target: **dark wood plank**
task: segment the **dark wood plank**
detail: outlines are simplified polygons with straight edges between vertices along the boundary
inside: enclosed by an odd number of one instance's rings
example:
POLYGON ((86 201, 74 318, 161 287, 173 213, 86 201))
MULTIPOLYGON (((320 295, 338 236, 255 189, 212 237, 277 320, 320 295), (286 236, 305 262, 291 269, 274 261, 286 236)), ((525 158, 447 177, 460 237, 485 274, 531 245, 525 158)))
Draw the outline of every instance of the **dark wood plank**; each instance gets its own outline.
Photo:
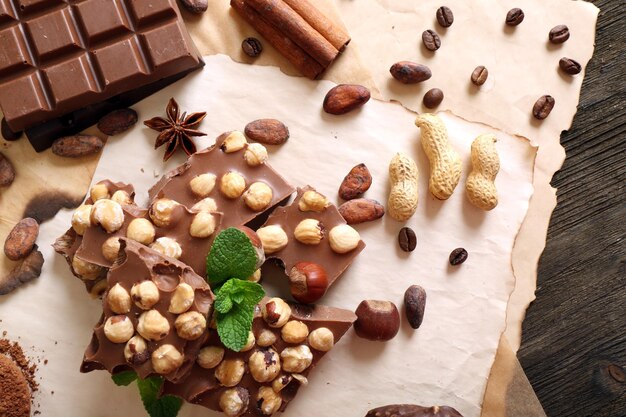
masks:
POLYGON ((601 9, 597 27, 595 54, 588 67, 577 115, 570 131, 562 133, 561 141, 566 150, 567 158, 562 169, 554 177, 552 183, 558 190, 558 203, 550 222, 547 245, 539 263, 537 299, 529 308, 523 327, 523 339, 518 357, 548 416, 581 416, 626 417, 626 383, 618 381, 607 372, 607 365, 614 364, 626 369, 626 258, 624 248, 626 216, 625 192, 626 176, 626 33, 626 3, 622 0, 598 0, 593 2, 601 9))

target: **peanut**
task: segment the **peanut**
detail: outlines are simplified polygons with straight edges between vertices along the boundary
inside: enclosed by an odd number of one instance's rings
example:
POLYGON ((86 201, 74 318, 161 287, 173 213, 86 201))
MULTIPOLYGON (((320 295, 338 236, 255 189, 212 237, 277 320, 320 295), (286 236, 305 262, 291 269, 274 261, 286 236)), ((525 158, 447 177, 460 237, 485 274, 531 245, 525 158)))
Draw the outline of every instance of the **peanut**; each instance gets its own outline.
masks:
POLYGON ((405 221, 411 217, 416 211, 418 203, 418 169, 415 161, 405 154, 398 153, 391 161, 389 167, 389 174, 391 185, 391 190, 388 201, 388 212, 391 217, 398 221, 405 221))
POLYGON ((443 200, 447 199, 451 196, 459 181, 461 173, 461 159, 457 152, 453 149, 449 143, 447 130, 442 120, 436 115, 428 113, 424 113, 417 116, 415 123, 421 130, 421 140, 422 146, 430 162, 430 167, 429 190, 436 198, 443 200))
POLYGON ((495 144, 497 140, 494 134, 484 134, 477 137, 473 142, 471 146, 471 154, 472 170, 467 178, 466 187, 466 194, 470 202, 477 207, 484 210, 491 210, 497 206, 498 202, 497 190, 494 182, 500 168, 500 163, 499 158, 495 144))

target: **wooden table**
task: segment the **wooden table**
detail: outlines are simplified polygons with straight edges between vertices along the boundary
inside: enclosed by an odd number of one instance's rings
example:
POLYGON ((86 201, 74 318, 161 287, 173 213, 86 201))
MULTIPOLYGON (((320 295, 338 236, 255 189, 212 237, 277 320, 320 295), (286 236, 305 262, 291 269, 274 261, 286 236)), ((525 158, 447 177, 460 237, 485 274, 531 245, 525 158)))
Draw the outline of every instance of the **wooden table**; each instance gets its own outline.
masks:
POLYGON ((548 416, 626 417, 626 384, 624 370, 626 366, 626 276, 624 243, 626 218, 626 207, 623 187, 626 181, 626 3, 622 0, 595 0, 594 4, 600 8, 596 37, 596 51, 587 69, 578 112, 571 130, 562 134, 561 141, 568 155, 563 167, 554 177, 552 183, 558 190, 558 203, 551 220, 546 248, 539 262, 537 299, 529 308, 523 327, 523 339, 518 357, 548 416), (622 368, 611 368, 613 377, 609 371, 611 363, 622 368))

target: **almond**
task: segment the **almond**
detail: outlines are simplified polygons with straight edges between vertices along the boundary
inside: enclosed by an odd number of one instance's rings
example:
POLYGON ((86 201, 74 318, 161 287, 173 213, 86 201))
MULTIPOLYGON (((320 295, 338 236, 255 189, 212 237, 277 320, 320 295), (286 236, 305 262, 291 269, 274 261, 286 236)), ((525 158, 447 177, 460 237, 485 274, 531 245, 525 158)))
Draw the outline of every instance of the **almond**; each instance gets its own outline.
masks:
POLYGON ((248 138, 257 142, 269 145, 280 145, 286 142, 290 136, 288 128, 281 121, 274 119, 261 119, 248 123, 246 126, 244 132, 248 138))
POLYGON ((102 148, 104 144, 102 140, 96 136, 90 135, 74 135, 57 139, 52 146, 52 152, 57 155, 62 157, 77 158, 94 154, 99 152, 102 148))
POLYGON ((397 80, 405 84, 413 84, 425 81, 431 78, 432 74, 430 69, 424 65, 408 61, 401 61, 392 65, 390 69, 391 75, 397 80))
POLYGON ((7 257, 12 260, 15 261, 22 259, 29 255, 33 248, 39 232, 39 226, 35 219, 29 218, 25 218, 20 220, 9 233, 4 244, 4 252, 7 257))
POLYGON ((137 123, 138 117, 137 113, 133 109, 125 108, 111 112, 99 120, 97 127, 101 132, 109 136, 117 135, 127 130, 137 123))
POLYGON ((341 184, 339 190, 339 196, 345 200, 350 200, 359 197, 369 189, 372 183, 372 178, 370 173, 365 164, 361 163, 352 168, 341 184))
POLYGON ((341 205, 338 209, 343 218, 345 219, 348 224, 357 224, 372 221, 381 218, 385 213, 384 207, 377 201, 370 199, 359 198, 361 199, 355 199, 348 201, 341 205))
POLYGON ((15 171, 10 161, 0 152, 0 187, 5 186, 9 186, 14 181, 15 177, 15 171))
POLYGON ((352 84, 340 84, 330 90, 325 97, 323 104, 324 112, 335 115, 342 115, 358 108, 364 105, 370 98, 370 91, 364 86, 352 84))

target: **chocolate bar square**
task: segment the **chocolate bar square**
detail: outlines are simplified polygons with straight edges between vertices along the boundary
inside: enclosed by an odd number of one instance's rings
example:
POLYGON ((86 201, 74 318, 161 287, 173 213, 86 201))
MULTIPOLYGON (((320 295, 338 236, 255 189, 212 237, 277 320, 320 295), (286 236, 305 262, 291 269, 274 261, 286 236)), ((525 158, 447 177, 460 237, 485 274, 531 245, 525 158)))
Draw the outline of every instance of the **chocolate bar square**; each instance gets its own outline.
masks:
POLYGON ((130 30, 130 24, 127 19, 122 5, 119 0, 88 0, 74 6, 78 12, 79 19, 82 26, 81 30, 86 34, 87 41, 91 45, 107 37, 129 32, 130 30))

